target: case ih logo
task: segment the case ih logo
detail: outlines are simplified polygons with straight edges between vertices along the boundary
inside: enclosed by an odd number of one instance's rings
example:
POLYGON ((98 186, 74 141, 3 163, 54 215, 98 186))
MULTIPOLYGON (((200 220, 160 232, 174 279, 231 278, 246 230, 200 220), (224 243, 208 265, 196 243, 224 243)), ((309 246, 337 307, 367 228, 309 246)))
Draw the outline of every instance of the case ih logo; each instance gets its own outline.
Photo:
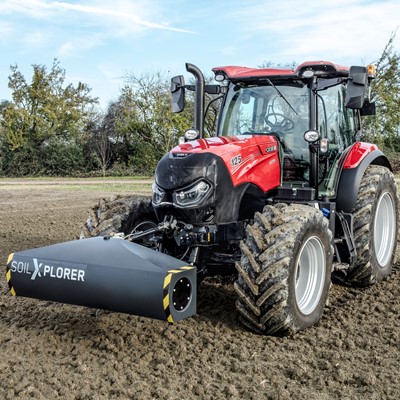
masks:
POLYGON ((44 277, 84 282, 85 274, 85 270, 80 268, 66 267, 56 266, 47 264, 47 263, 38 261, 36 258, 33 258, 33 265, 34 269, 33 272, 29 262, 19 261, 14 260, 11 262, 10 269, 12 273, 23 273, 31 276, 31 280, 44 277))

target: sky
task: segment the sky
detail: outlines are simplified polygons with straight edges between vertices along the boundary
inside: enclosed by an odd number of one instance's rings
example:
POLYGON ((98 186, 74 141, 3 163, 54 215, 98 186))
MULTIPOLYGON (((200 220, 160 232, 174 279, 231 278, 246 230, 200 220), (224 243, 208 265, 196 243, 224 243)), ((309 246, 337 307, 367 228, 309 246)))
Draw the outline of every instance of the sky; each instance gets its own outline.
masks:
MULTIPOLYGON (((279 0, 115 0, 0 0, 0 99, 12 100, 8 84, 10 65, 17 65, 27 81, 31 81, 33 64, 45 65, 49 70, 56 57, 66 72, 66 82, 76 84, 80 81, 90 85, 92 96, 97 97, 103 110, 111 100, 116 100, 128 75, 139 76, 158 72, 167 77, 180 74, 187 76, 184 63, 189 62, 196 65, 207 75, 211 75, 211 69, 216 66, 233 65, 256 67, 266 62, 281 64, 301 63, 305 61, 325 60, 344 65, 364 65, 377 61, 390 38, 400 25, 400 0, 279 0)), ((395 51, 400 51, 400 29, 395 36, 395 51)))

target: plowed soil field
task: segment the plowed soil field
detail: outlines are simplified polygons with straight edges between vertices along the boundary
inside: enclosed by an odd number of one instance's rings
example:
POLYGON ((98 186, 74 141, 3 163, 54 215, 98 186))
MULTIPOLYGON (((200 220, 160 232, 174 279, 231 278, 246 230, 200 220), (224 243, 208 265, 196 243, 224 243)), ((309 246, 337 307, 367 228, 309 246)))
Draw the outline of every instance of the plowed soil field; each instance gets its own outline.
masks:
MULTIPOLYGON (((288 338, 264 337, 250 332, 236 322, 235 293, 232 285, 216 279, 203 281, 198 296, 198 315, 173 325, 140 317, 13 296, 9 292, 4 273, 0 282, 0 399, 242 399, 388 399, 399 400, 400 393, 400 269, 397 265, 390 280, 365 289, 333 285, 323 318, 317 326, 288 338)), ((4 185, 0 182, 0 259, 4 272, 8 253, 70 240, 78 236, 81 224, 86 218, 88 209, 102 197, 111 195, 111 191, 76 190, 46 183, 4 185)))

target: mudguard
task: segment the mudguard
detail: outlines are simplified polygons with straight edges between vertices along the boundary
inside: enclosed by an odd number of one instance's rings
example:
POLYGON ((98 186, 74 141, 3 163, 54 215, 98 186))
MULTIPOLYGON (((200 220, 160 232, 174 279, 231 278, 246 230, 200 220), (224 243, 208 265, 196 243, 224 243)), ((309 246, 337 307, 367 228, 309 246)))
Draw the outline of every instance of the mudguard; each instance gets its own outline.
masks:
POLYGON ((91 239, 78 240, 35 249, 27 250, 11 254, 8 259, 6 277, 11 294, 21 296, 98 308, 148 317, 173 322, 196 314, 196 269, 175 258, 140 245, 117 238, 96 237, 91 239))
POLYGON ((343 212, 350 213, 352 212, 355 205, 361 180, 367 167, 371 164, 384 166, 391 170, 392 170, 390 163, 386 157, 375 145, 367 143, 357 142, 352 147, 348 153, 342 169, 341 176, 339 181, 336 202, 336 209, 343 212))

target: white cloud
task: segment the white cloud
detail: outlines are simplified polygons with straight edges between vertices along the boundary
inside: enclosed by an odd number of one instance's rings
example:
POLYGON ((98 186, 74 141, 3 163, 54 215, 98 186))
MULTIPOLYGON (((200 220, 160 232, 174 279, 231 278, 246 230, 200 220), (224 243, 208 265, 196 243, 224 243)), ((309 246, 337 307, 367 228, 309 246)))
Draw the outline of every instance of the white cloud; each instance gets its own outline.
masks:
POLYGON ((103 76, 108 79, 115 80, 121 79, 121 67, 120 65, 116 66, 109 63, 102 63, 97 65, 97 69, 101 72, 102 76, 103 76))
POLYGON ((0 37, 2 41, 5 41, 8 37, 13 31, 13 28, 11 24, 10 23, 2 22, 0 24, 0 37))
POLYGON ((41 0, 3 0, 0 4, 0 14, 14 14, 18 13, 25 14, 38 18, 42 18, 50 15, 49 12, 50 8, 46 2, 41 0))
POLYGON ((236 47, 232 46, 224 46, 221 51, 223 56, 231 56, 237 53, 238 49, 236 47))
POLYGON ((43 32, 37 31, 33 31, 24 36, 23 41, 26 45, 31 46, 44 46, 47 41, 47 37, 43 32))
POLYGON ((57 51, 57 56, 60 57, 70 56, 74 56, 95 47, 102 45, 104 40, 102 35, 94 34, 88 34, 84 36, 76 36, 69 39, 64 42, 60 46, 57 51))
MULTIPOLYGON (((363 0, 309 1, 301 6, 297 0, 287 0, 279 2, 273 2, 265 1, 261 4, 244 9, 240 14, 232 15, 235 19, 240 18, 241 23, 237 25, 243 28, 245 35, 269 42, 270 49, 283 60, 295 60, 316 59, 327 58, 331 60, 352 59, 357 62, 361 61, 370 62, 379 57, 391 35, 399 27, 400 3, 396 0, 386 0, 375 2, 363 0)), ((263 58, 268 59, 269 55, 264 53, 263 58)))
POLYGON ((162 13, 157 4, 158 0, 112 0, 91 0, 65 1, 41 0, 0 0, 0 22, 5 21, 0 27, 0 32, 4 34, 0 41, 5 44, 5 33, 9 33, 8 38, 14 40, 20 53, 31 52, 45 46, 58 57, 65 57, 83 55, 85 51, 105 45, 113 41, 123 39, 133 40, 149 31, 168 31, 186 34, 194 32, 178 27, 172 26, 168 22, 163 22, 162 13))
POLYGON ((151 29, 164 30, 185 33, 193 33, 195 32, 181 28, 174 27, 165 22, 161 23, 152 21, 152 14, 149 10, 156 9, 150 2, 138 1, 134 2, 126 0, 113 1, 111 7, 109 1, 95 0, 83 1, 79 3, 73 3, 61 1, 35 0, 2 0, 0 7, 0 14, 23 14, 35 18, 54 18, 71 21, 71 18, 84 16, 88 25, 92 25, 103 26, 101 25, 112 23, 116 31, 123 27, 129 26, 131 31, 136 31, 142 29, 151 29))

